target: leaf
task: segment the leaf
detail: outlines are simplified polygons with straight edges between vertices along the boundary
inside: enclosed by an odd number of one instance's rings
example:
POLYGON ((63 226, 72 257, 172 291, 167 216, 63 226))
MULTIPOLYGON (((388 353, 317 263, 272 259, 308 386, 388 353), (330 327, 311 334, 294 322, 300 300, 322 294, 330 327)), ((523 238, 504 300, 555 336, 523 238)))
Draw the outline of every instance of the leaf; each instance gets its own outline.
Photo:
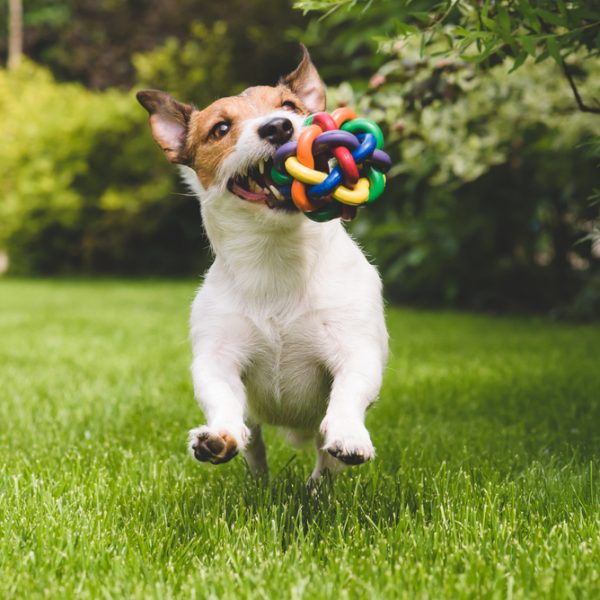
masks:
POLYGON ((537 15, 533 11, 531 6, 528 0, 519 0, 519 7, 521 11, 524 25, 529 27, 534 30, 538 34, 542 32, 541 23, 537 15))
POLYGON ((428 23, 432 19, 431 18, 430 14, 426 12, 416 11, 411 11, 408 15, 414 18, 414 19, 423 23, 428 23))
POLYGON ((481 21, 486 28, 491 31, 497 32, 499 31, 499 27, 498 26, 494 20, 482 14, 480 16, 481 21))
POLYGON ((517 39, 521 46, 526 51, 529 56, 535 57, 537 53, 537 47, 536 40, 530 36, 525 35, 517 37, 517 39))
POLYGON ((564 20, 566 21, 567 17, 567 11, 565 3, 563 0, 556 0, 556 3, 558 7, 560 13, 564 20))
POLYGON ((509 73, 511 73, 517 69, 524 63, 528 56, 527 52, 523 50, 523 51, 519 52, 514 61, 513 65, 509 71, 509 73))
POLYGON ((453 49, 454 47, 454 37, 448 33, 443 33, 444 37, 446 40, 448 44, 448 48, 453 49))
POLYGON ((546 39, 546 46, 549 54, 554 60, 558 65, 562 66, 563 63, 558 44, 555 36, 552 36, 546 39))
POLYGON ((423 31, 420 36, 419 51, 419 56, 422 58, 425 54, 425 50, 427 43, 426 35, 423 31))
POLYGON ((544 9, 539 8, 535 8, 534 11, 544 22, 557 26, 562 26, 567 27, 568 23, 559 15, 551 12, 544 9))
POLYGON ((538 55, 535 60, 535 63, 538 64, 546 60, 550 56, 548 50, 546 49, 538 55))
POLYGON ((406 22, 395 19, 393 23, 395 27, 397 35, 401 36, 405 36, 417 33, 419 29, 415 26, 406 22))
POLYGON ((475 33, 476 34, 480 33, 479 31, 475 32, 460 25, 456 25, 453 30, 453 34, 457 37, 464 37, 469 36, 475 33))
POLYGON ((510 35, 511 29, 511 20, 508 11, 503 7, 498 8, 498 19, 501 31, 505 34, 510 35))

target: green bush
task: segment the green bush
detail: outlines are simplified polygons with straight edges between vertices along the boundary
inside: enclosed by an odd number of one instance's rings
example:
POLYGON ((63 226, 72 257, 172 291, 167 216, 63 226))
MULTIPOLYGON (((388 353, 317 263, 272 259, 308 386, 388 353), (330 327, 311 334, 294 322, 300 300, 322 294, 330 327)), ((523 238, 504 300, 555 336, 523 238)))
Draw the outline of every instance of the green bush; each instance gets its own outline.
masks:
POLYGON ((204 23, 197 21, 191 24, 189 34, 184 42, 172 37, 168 38, 164 44, 149 52, 134 54, 133 61, 138 75, 140 87, 156 88, 164 90, 188 102, 193 101, 199 107, 207 105, 216 98, 229 94, 234 87, 232 80, 232 44, 226 22, 218 21, 209 29, 204 23))
MULTIPOLYGON (((344 83, 330 93, 331 104, 351 104, 386 127, 387 146, 396 160, 385 198, 368 210, 362 211, 352 230, 380 265, 389 294, 396 300, 428 304, 442 304, 487 309, 549 309, 569 305, 582 292, 587 299, 600 266, 591 235, 585 239, 599 215, 588 199, 598 178, 598 157, 589 152, 587 143, 600 133, 600 118, 577 111, 569 86, 554 63, 527 64, 510 74, 511 58, 486 70, 476 69, 462 61, 423 57, 416 42, 392 43, 386 49, 388 60, 371 79, 371 87, 361 90, 344 83)), ((600 96, 600 63, 585 63, 573 55, 572 68, 578 69, 578 82, 586 97, 600 96)))
POLYGON ((4 142, 0 148, 0 246, 7 250, 11 261, 11 271, 17 273, 150 273, 181 274, 200 267, 206 261, 196 199, 182 195, 172 198, 176 185, 174 173, 149 135, 144 114, 132 94, 116 91, 92 92, 77 84, 57 84, 46 70, 27 62, 18 71, 0 71, 0 127, 4 142))
MULTIPOLYGON (((385 199, 362 212, 351 229, 381 267, 389 296, 395 300, 431 305, 448 305, 497 310, 552 310, 557 314, 589 318, 600 314, 600 286, 597 232, 598 206, 589 201, 598 175, 599 150, 600 118, 576 111, 570 90, 559 70, 549 60, 541 64, 526 63, 509 75, 512 58, 480 70, 461 60, 426 58, 413 41, 384 44, 369 86, 364 75, 367 63, 348 61, 347 74, 355 82, 330 89, 330 104, 351 104, 384 126, 395 165, 385 199)), ((177 192, 176 173, 150 138, 145 115, 131 94, 118 91, 92 92, 76 84, 57 84, 45 70, 27 62, 17 72, 0 71, 0 127, 4 142, 0 147, 0 248, 8 249, 13 273, 74 273, 197 274, 209 261, 195 199, 177 192)), ((191 38, 184 44, 170 40, 152 52, 135 58, 142 84, 165 87, 185 99, 197 99, 203 104, 232 84, 225 74, 220 82, 205 79, 214 52, 223 56, 222 69, 226 74, 230 60, 222 24, 209 29, 193 24, 191 38), (215 41, 210 48, 201 45, 203 38, 215 41)), ((600 96, 600 65, 573 55, 568 59, 585 98, 600 96)), ((436 40, 431 40, 431 56, 436 54, 436 40)))

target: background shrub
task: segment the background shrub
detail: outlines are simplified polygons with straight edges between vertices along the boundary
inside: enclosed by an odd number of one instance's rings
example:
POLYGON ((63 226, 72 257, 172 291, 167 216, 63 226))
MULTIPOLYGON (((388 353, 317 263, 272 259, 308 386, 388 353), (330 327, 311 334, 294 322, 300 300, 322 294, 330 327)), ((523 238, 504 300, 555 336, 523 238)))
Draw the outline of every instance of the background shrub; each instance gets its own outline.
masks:
MULTIPOLYGON (((27 52, 39 63, 27 62, 13 72, 0 71, 0 131, 5 142, 0 147, 0 250, 8 251, 12 273, 31 274, 79 273, 159 275, 197 275, 211 261, 195 201, 177 181, 175 169, 167 163, 149 135, 145 112, 135 103, 133 90, 140 87, 163 88, 182 100, 202 106, 254 83, 270 83, 295 66, 298 56, 294 39, 306 42, 329 87, 330 108, 349 103, 382 124, 395 162, 385 198, 358 217, 350 229, 381 267, 388 296, 398 302, 492 310, 534 310, 587 319, 600 315, 600 178, 597 170, 600 160, 600 107, 600 10, 577 1, 568 5, 537 0, 515 3, 505 0, 475 8, 471 3, 379 0, 365 4, 349 0, 314 0, 297 2, 302 9, 320 11, 327 18, 304 16, 287 4, 255 0, 212 3, 200 15, 193 0, 137 3, 132 0, 67 1, 59 6, 45 0, 32 0, 25 5, 27 52), (579 111, 570 84, 578 89, 588 112, 579 111), (94 40, 83 33, 95 30, 94 40)), ((0 53, 6 41, 0 34, 0 53)))
POLYGON ((0 148, 0 242, 9 252, 12 272, 46 274, 71 273, 187 274, 202 267, 207 257, 196 248, 204 244, 196 199, 176 194, 175 175, 148 134, 144 115, 131 94, 118 91, 93 92, 78 84, 57 84, 47 70, 27 62, 17 72, 0 71, 0 129, 6 142, 0 148))

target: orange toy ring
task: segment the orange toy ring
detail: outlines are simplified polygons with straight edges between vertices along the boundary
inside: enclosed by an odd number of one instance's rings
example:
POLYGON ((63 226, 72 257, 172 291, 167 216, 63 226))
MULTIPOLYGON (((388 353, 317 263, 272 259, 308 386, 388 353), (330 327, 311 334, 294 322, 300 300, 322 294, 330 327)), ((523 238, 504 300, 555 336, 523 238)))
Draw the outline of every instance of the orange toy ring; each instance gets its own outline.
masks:
POLYGON ((331 115, 339 129, 343 123, 349 120, 356 119, 357 117, 356 113, 352 109, 348 107, 340 107, 332 112, 331 115))
MULTIPOLYGON (((297 148, 297 157, 300 163, 309 168, 314 170, 314 158, 312 152, 312 145, 317 136, 322 133, 322 129, 316 125, 309 125, 301 134, 298 139, 297 148)), ((305 184, 297 180, 292 183, 291 192, 292 200, 299 210, 306 212, 314 211, 318 208, 307 196, 305 184)))

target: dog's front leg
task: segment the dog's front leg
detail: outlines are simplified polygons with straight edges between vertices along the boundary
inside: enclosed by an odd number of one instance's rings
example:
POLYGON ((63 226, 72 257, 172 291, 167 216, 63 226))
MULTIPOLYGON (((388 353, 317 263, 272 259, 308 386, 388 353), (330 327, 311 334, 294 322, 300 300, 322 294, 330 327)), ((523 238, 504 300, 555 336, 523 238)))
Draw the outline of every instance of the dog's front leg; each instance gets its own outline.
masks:
POLYGON ((250 432, 244 422, 246 402, 244 386, 241 380, 241 367, 234 358, 223 353, 203 352, 195 356, 192 365, 192 372, 195 394, 208 423, 190 431, 190 449, 196 460, 217 464, 229 461, 241 450, 245 447, 250 432))
POLYGON ((343 340, 336 336, 332 339, 338 341, 329 356, 334 357, 330 362, 329 366, 333 376, 332 388, 326 413, 319 430, 323 440, 322 449, 346 464, 353 465, 365 462, 373 458, 376 453, 364 423, 366 410, 375 400, 379 392, 387 351, 384 335, 360 338, 353 337, 343 340))
POLYGON ((216 464, 227 462, 245 448, 250 436, 250 431, 245 422, 247 407, 246 391, 242 378, 243 369, 249 364, 253 346, 254 331, 251 323, 243 317, 232 312, 225 314, 216 314, 213 289, 207 284, 198 295, 192 308, 191 325, 191 335, 193 358, 191 369, 195 396, 206 418, 206 424, 190 431, 190 449, 194 457, 200 461, 216 464))

